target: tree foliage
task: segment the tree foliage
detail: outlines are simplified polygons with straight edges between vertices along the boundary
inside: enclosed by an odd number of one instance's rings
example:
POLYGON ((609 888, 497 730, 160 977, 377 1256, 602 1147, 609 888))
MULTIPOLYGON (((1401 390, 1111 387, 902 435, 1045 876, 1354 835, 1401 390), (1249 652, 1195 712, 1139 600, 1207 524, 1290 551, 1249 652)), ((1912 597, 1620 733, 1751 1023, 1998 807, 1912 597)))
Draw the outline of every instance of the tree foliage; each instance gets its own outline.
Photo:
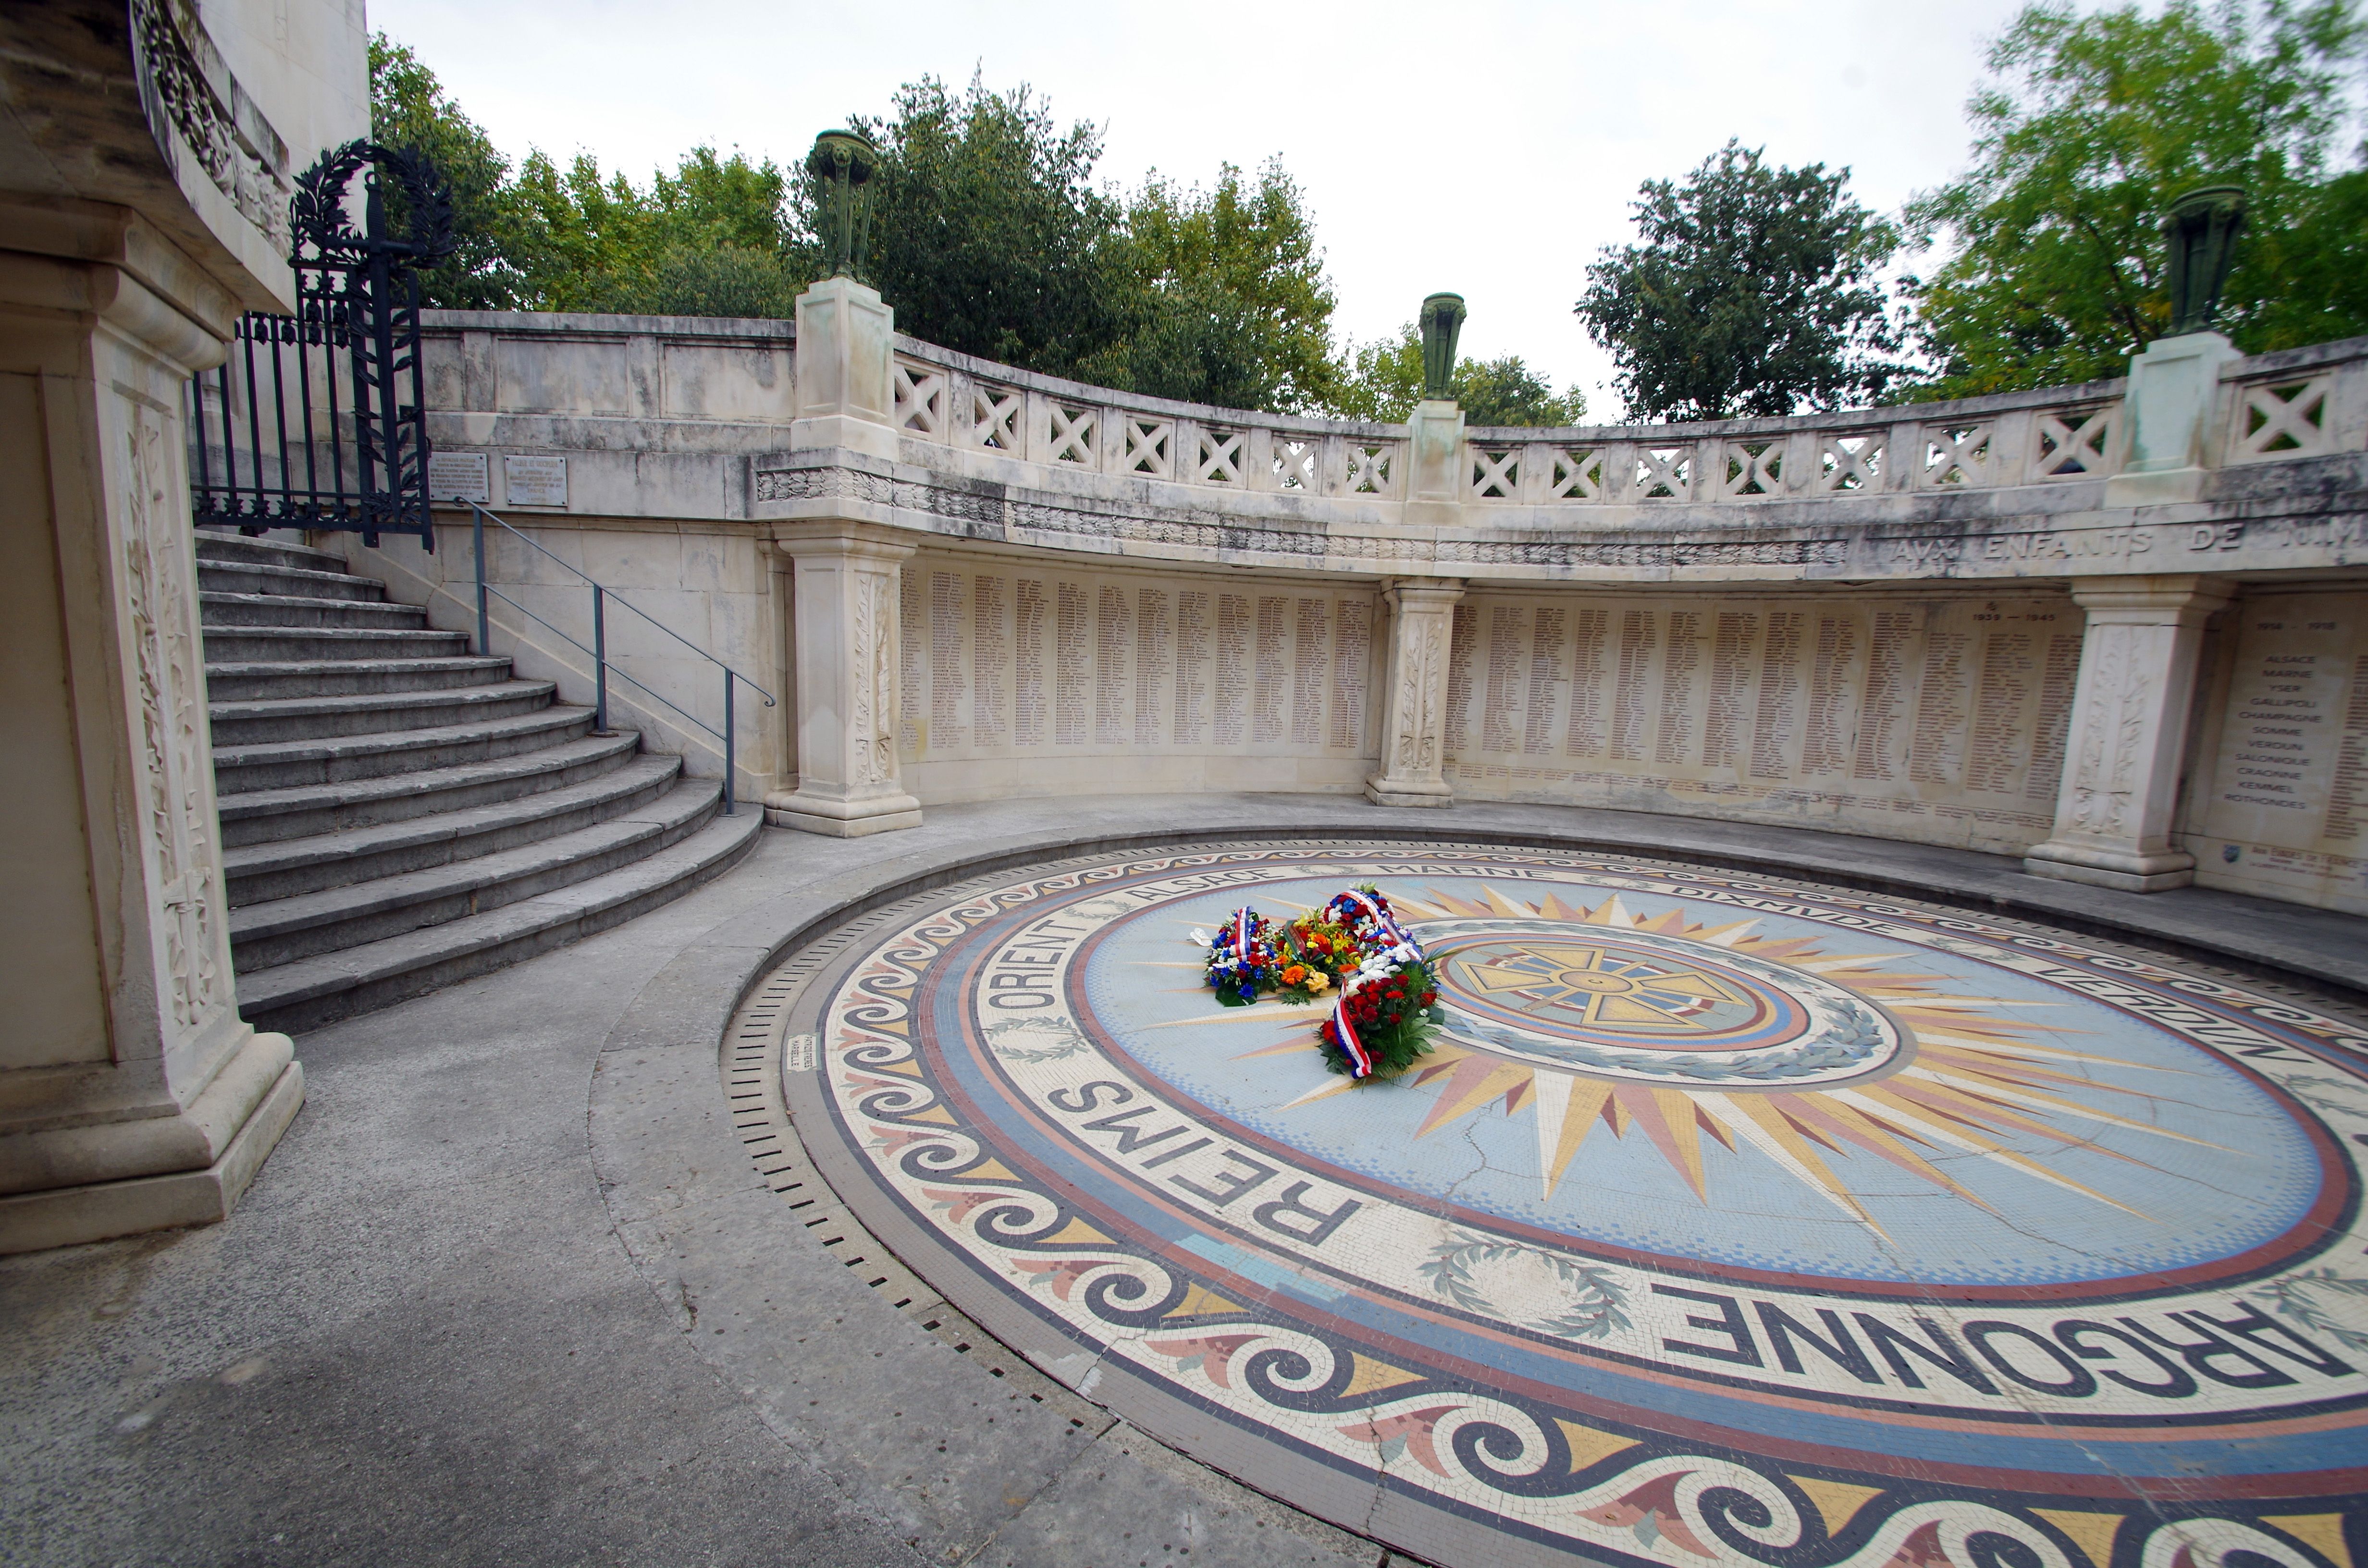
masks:
POLYGON ((482 130, 461 110, 414 51, 380 33, 372 35, 368 52, 373 138, 384 144, 413 148, 426 154, 444 176, 453 196, 455 252, 422 277, 424 298, 432 306, 464 309, 513 309, 526 301, 528 285, 515 259, 526 250, 528 238, 509 187, 510 165, 482 130))
POLYGON ((1846 194, 1848 169, 1828 174, 1821 164, 1795 169, 1763 163, 1762 153, 1731 141, 1679 183, 1648 180, 1634 208, 1641 244, 1607 247, 1588 269, 1588 285, 1575 310, 1617 366, 1616 382, 1632 418, 1697 419, 1778 415, 1879 398, 1901 369, 1889 357, 1900 347, 1879 275, 1899 244, 1898 232, 1846 194))
MULTIPOLYGON (((1559 426, 1581 424, 1587 417, 1586 395, 1577 387, 1557 395, 1547 379, 1531 370, 1519 355, 1489 360, 1459 358, 1450 387, 1469 425, 1559 426)), ((1418 328, 1409 322, 1395 337, 1354 347, 1332 408, 1342 416, 1381 422, 1404 422, 1422 396, 1425 377, 1418 328)))
MULTIPOLYGON (((1335 351, 1333 291, 1303 192, 1276 159, 1254 174, 1223 164, 1212 186, 1189 186, 1155 173, 1131 193, 1096 183, 1101 132, 1083 121, 1064 127, 1028 87, 993 93, 976 77, 960 93, 927 76, 898 90, 886 115, 851 120, 882 152, 871 187, 867 274, 894 307, 900 329, 950 349, 1127 391, 1243 408, 1401 417, 1420 392, 1419 354, 1412 340, 1360 350, 1353 362, 1335 351)), ((701 145, 642 187, 581 152, 564 164, 537 149, 514 168, 411 51, 378 34, 371 45, 373 131, 381 140, 426 151, 454 186, 461 251, 426 279, 427 302, 439 306, 781 318, 822 267, 817 191, 799 170, 701 145)), ((1569 422, 1584 401, 1559 398, 1517 358, 1459 368, 1457 389, 1475 422, 1569 422)))
POLYGON ((1925 391, 1941 397, 2069 382, 2122 373, 2127 355, 2166 329, 2169 315, 2161 218, 2175 197, 2202 184, 2241 183, 2249 192, 2249 215, 2223 306, 2221 324, 2242 348, 2259 351, 2368 332, 2368 174, 2330 172, 2350 128, 2347 69, 2358 61, 2363 31, 2353 0, 2227 0, 2208 11, 2195 0, 2176 0, 2152 17, 2133 5, 2078 17, 2066 5, 2032 5, 1994 42, 1987 62, 1993 76, 1967 106, 1976 131, 1972 170, 1909 205, 1908 222, 1925 244, 1945 235, 1953 250, 1929 280, 1915 287, 1921 336, 1941 371, 1925 391))

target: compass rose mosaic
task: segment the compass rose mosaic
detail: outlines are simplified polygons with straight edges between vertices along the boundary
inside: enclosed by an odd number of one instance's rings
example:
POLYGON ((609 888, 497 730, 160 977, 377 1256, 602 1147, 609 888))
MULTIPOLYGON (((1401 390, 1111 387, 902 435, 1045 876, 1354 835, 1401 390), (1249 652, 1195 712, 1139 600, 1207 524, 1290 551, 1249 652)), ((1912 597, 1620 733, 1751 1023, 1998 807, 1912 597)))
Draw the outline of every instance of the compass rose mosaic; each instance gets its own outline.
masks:
POLYGON ((2210 975, 2022 927, 1800 884, 1611 858, 1478 846, 1292 842, 1110 856, 1000 874, 905 907, 808 985, 787 1024, 782 1088, 808 1152, 858 1215, 950 1301, 1047 1371, 1165 1440, 1305 1509, 1453 1568, 1588 1558, 1683 1568, 2368 1568, 2368 1260, 2357 1165, 2368 1140, 2368 1043, 2358 1024, 2210 975), (1395 1080, 1358 1084, 1326 1072, 1313 1032, 1326 1005, 1214 1007, 1191 937, 1246 903, 1282 919, 1370 881, 1429 954, 1443 1015, 1433 1051, 1395 1080))

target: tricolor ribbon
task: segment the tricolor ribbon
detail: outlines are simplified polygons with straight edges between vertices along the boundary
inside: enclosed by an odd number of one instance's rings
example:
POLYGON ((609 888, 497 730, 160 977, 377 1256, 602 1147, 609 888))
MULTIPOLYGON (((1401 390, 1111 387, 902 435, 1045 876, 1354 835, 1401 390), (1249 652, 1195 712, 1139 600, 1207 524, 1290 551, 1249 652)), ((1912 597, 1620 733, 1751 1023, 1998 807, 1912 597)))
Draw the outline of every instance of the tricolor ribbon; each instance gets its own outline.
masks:
POLYGON ((1362 1079, 1372 1075, 1373 1069, 1372 1058, 1361 1041, 1349 1019, 1345 1005, 1347 994, 1345 990, 1333 1009, 1333 1022, 1337 1037, 1349 1062, 1351 1079, 1362 1079))

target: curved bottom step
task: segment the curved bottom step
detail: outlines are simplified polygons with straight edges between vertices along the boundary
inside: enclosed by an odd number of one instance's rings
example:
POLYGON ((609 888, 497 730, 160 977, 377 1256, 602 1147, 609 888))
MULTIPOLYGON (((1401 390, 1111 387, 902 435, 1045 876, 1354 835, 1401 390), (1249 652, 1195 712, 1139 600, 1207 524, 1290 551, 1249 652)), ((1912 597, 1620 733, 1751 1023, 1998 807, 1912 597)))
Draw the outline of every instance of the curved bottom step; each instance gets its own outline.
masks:
POLYGON ((689 837, 664 850, 588 881, 473 915, 237 977, 241 1015, 257 1028, 286 1031, 305 1029, 384 1006, 529 958, 615 926, 681 896, 730 869, 753 846, 764 824, 762 811, 744 809, 737 816, 718 816, 689 837))

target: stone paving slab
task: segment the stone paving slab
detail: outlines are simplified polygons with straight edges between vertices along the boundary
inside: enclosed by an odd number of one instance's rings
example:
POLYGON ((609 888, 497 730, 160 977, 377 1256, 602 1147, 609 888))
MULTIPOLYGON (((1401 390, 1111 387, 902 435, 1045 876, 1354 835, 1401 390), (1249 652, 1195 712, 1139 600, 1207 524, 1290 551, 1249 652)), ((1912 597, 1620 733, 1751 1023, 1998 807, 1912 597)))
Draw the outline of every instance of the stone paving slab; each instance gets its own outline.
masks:
POLYGON ((1111 1424, 1089 1435, 896 1312, 831 1260, 756 1176, 732 1130, 716 1044, 742 993, 797 941, 892 898, 987 868, 1149 838, 1291 830, 1570 839, 1741 864, 2043 916, 2368 989, 2362 922, 2194 891, 2144 899, 2025 877, 2011 861, 1826 835, 1554 808, 1473 807, 1420 814, 1304 796, 1013 801, 932 811, 919 830, 846 842, 771 832, 736 870, 678 903, 563 950, 299 1039, 312 1096, 237 1213, 222 1226, 1 1260, 0 1561, 49 1563, 1093 1562, 1095 1539, 1188 1546, 1201 1561, 1375 1563, 1382 1548, 1281 1508, 1111 1424))

